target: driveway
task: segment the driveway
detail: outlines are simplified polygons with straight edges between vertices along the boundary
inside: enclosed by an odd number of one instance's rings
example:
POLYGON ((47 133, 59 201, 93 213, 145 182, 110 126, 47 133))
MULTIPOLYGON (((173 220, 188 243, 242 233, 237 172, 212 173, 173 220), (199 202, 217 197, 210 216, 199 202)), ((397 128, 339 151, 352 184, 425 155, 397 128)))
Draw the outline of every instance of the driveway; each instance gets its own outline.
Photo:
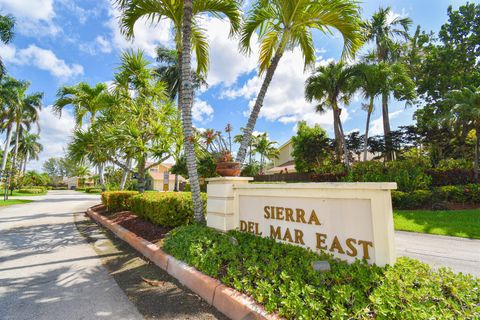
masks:
POLYGON ((0 319, 43 319, 47 320, 62 319, 144 319, 101 264, 97 254, 78 232, 73 222, 73 212, 85 212, 88 207, 99 203, 99 196, 70 191, 51 191, 45 196, 30 198, 37 200, 31 203, 11 206, 0 209, 0 319))
POLYGON ((442 267, 449 267, 457 272, 468 273, 480 278, 480 240, 467 239, 463 238, 433 235, 407 232, 397 231, 395 235, 395 240, 397 252, 397 256, 406 256, 417 259, 421 261, 429 264, 435 268, 442 267))

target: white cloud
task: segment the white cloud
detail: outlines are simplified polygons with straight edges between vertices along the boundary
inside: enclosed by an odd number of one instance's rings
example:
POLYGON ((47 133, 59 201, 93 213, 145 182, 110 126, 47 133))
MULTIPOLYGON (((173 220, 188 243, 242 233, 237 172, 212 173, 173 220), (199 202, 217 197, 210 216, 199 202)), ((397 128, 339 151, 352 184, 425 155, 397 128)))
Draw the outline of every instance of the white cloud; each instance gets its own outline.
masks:
POLYGON ((80 50, 87 53, 91 55, 95 55, 99 53, 108 53, 112 52, 112 46, 111 44, 105 37, 101 36, 97 36, 94 41, 89 42, 85 43, 81 43, 79 46, 80 50))
POLYGON ((74 118, 69 110, 64 110, 61 118, 53 114, 51 104, 41 110, 39 114, 41 132, 40 133, 40 142, 43 146, 44 150, 40 153, 38 161, 29 162, 27 166, 27 170, 35 169, 37 170, 41 170, 43 162, 52 157, 60 157, 64 155, 64 151, 70 139, 73 130, 75 126, 74 118))
MULTIPOLYGON (((332 127, 333 123, 333 117, 331 111, 321 114, 315 111, 314 104, 306 102, 304 96, 304 84, 306 79, 310 74, 310 70, 304 71, 304 64, 302 55, 300 49, 296 48, 292 51, 286 52, 281 60, 270 85, 261 111, 259 116, 271 121, 278 121, 282 123, 294 123, 304 119, 310 125, 319 124, 325 127, 332 127)), ((231 88, 223 91, 222 97, 227 98, 235 98, 242 97, 249 100, 249 108, 243 115, 248 116, 255 102, 256 97, 263 81, 263 77, 261 78, 256 75, 247 81, 241 88, 235 89, 231 88)), ((317 64, 326 64, 334 59, 323 59, 319 56, 317 64)), ((342 119, 345 121, 348 117, 348 111, 345 109, 342 113, 342 119)))
POLYGON ((171 29, 171 23, 165 19, 156 24, 150 23, 147 19, 143 19, 137 22, 134 27, 134 33, 135 37, 133 41, 129 41, 120 33, 119 22, 120 11, 112 6, 114 5, 110 3, 108 12, 109 16, 109 19, 105 25, 111 30, 112 45, 117 48, 122 50, 125 49, 141 49, 149 56, 153 58, 156 56, 156 48, 160 45, 169 47, 172 46, 171 29))
MULTIPOLYGON (((372 121, 371 120, 369 131, 369 136, 371 136, 383 134, 384 130, 383 129, 383 118, 381 114, 380 117, 372 121)), ((397 110, 399 111, 390 112, 389 115, 390 120, 397 118, 403 111, 404 110, 397 110)))
POLYGON ((42 70, 48 71, 54 76, 62 80, 66 80, 83 74, 83 67, 78 64, 68 64, 63 60, 58 58, 53 51, 40 48, 35 45, 31 45, 24 49, 17 50, 14 46, 10 45, 6 46, 0 46, 0 56, 2 56, 6 62, 24 66, 34 66, 42 70))
POLYGON ((238 47, 238 39, 229 37, 230 27, 228 20, 223 20, 218 18, 206 17, 202 20, 201 24, 205 29, 207 34, 210 46, 210 66, 207 79, 209 86, 214 86, 218 84, 223 83, 227 86, 234 84, 241 75, 249 73, 256 69, 258 58, 258 47, 256 33, 252 38, 252 55, 245 55, 239 52, 238 47))
POLYGON ((196 100, 193 105, 192 110, 192 116, 194 121, 201 123, 206 123, 212 120, 213 118, 214 110, 212 106, 206 102, 200 99, 196 99, 196 100))

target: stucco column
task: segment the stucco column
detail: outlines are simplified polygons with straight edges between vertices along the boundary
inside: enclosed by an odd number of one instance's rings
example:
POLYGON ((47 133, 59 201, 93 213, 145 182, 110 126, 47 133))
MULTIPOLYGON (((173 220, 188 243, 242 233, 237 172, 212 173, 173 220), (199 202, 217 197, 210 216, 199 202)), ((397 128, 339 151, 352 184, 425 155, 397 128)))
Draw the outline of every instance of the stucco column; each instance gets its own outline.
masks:
POLYGON ((235 228, 237 223, 234 220, 234 185, 246 184, 254 179, 251 177, 219 177, 217 178, 212 178, 206 179, 207 183, 207 193, 208 197, 207 204, 207 214, 206 218, 208 227, 211 227, 224 232, 235 228))

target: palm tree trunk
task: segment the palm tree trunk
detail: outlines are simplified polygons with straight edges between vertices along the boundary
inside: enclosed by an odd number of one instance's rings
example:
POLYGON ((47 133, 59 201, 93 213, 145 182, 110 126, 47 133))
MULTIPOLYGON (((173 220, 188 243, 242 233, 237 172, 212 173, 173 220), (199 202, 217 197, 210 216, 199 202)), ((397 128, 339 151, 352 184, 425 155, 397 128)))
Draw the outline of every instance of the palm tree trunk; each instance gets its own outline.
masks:
POLYGON ((9 149, 10 144, 12 135, 12 127, 10 123, 7 128, 7 134, 3 155, 2 164, 2 168, 1 166, 2 174, 6 167, 8 157, 9 149))
POLYGON ((137 168, 138 174, 138 190, 140 193, 144 193, 145 189, 145 179, 146 173, 145 166, 146 162, 145 155, 141 155, 143 156, 138 160, 137 168))
POLYGON ((120 183, 119 189, 122 190, 124 190, 128 176, 131 166, 132 159, 131 158, 127 158, 126 164, 126 168, 123 169, 123 172, 122 177, 120 183))
POLYGON ((194 218, 197 223, 205 223, 205 218, 203 208, 203 202, 200 190, 199 178, 196 163, 192 122, 193 91, 191 69, 191 39, 192 17, 192 0, 184 0, 183 38, 182 61, 181 69, 182 79, 181 92, 182 90, 182 113, 184 136, 184 145, 187 161, 187 165, 192 195, 192 199, 194 208, 194 218))
POLYGON ((178 191, 179 178, 178 173, 175 173, 174 189, 173 191, 176 192, 178 191))
POLYGON ((335 147, 336 161, 341 162, 342 149, 341 142, 339 126, 338 121, 339 117, 338 116, 338 108, 334 107, 336 108, 333 108, 334 130, 335 140, 335 147))
POLYGON ((28 156, 28 152, 26 152, 24 161, 23 166, 23 175, 25 175, 27 163, 28 156))
POLYGON ((337 112, 337 120, 340 137, 341 144, 343 148, 344 161, 347 171, 348 171, 350 167, 349 156, 347 145, 345 139, 343 128, 340 117, 340 112, 337 112))
POLYGON ((104 172, 104 163, 100 164, 99 163, 98 168, 99 180, 101 187, 103 193, 106 189, 105 185, 104 172))
POLYGON ((479 143, 480 125, 480 121, 478 124, 477 122, 476 129, 475 148, 475 152, 474 171, 474 178, 476 183, 479 183, 479 143))
POLYGON ((16 165, 18 154, 19 145, 20 131, 20 125, 18 122, 16 125, 16 134, 15 147, 12 162, 12 170, 16 169, 16 165))
POLYGON ((183 62, 182 60, 183 58, 182 49, 178 50, 178 60, 180 71, 179 80, 178 78, 179 86, 180 90, 179 90, 177 98, 177 109, 181 111, 183 103, 182 81, 182 73, 181 75, 183 62))
POLYGON ((384 133, 386 152, 386 160, 389 161, 393 160, 393 144, 391 135, 391 131, 389 118, 388 101, 388 95, 389 94, 386 93, 382 94, 382 111, 383 123, 384 133))
POLYGON ((279 62, 284 52, 280 50, 275 53, 275 54, 267 70, 266 75, 249 118, 247 125, 244 131, 242 140, 237 155, 236 161, 242 163, 244 162, 246 155, 247 148, 249 145, 255 125, 261 109, 269 86, 272 80, 274 74, 277 68, 279 62))
POLYGON ((371 100, 369 108, 367 112, 367 116, 365 133, 364 150, 364 161, 367 161, 368 143, 369 126, 370 122, 371 114, 371 110, 373 110, 373 105, 371 100))

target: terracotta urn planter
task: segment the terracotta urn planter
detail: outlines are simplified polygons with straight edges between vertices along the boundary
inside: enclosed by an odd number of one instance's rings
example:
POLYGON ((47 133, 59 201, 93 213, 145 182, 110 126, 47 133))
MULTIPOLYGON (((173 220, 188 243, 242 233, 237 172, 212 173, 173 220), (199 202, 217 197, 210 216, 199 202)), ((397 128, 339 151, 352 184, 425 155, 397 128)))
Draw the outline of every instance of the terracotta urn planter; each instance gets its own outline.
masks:
POLYGON ((218 162, 216 166, 216 172, 220 175, 224 177, 235 177, 240 175, 241 171, 241 164, 238 162, 233 162, 229 161, 231 162, 218 162))

